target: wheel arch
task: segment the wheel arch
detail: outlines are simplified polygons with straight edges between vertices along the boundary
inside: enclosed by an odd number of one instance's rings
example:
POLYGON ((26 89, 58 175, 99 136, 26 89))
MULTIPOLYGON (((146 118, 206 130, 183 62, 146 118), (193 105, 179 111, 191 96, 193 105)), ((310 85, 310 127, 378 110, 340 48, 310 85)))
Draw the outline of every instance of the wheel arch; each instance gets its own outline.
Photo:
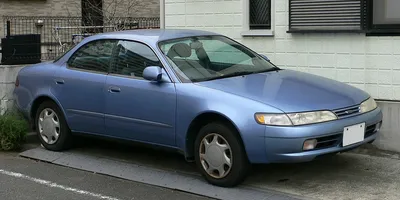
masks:
MULTIPOLYGON (((31 120, 31 125, 33 130, 36 130, 36 123, 35 121, 37 110, 42 103, 46 101, 51 101, 55 103, 60 109, 66 121, 67 121, 67 119, 64 110, 59 102, 54 98, 48 95, 38 95, 32 103, 32 105, 30 109, 29 116, 31 120)), ((68 122, 67 123, 68 125, 68 122)))
MULTIPOLYGON (((245 149, 245 145, 241 134, 237 126, 236 125, 230 118, 223 114, 215 111, 207 111, 199 114, 192 120, 190 124, 186 133, 185 148, 185 155, 187 159, 188 160, 192 160, 194 156, 194 145, 196 138, 197 135, 200 129, 207 124, 212 122, 216 122, 216 121, 224 123, 224 124, 229 126, 235 130, 236 131, 236 135, 245 149)), ((247 152, 246 155, 247 157, 247 152)))

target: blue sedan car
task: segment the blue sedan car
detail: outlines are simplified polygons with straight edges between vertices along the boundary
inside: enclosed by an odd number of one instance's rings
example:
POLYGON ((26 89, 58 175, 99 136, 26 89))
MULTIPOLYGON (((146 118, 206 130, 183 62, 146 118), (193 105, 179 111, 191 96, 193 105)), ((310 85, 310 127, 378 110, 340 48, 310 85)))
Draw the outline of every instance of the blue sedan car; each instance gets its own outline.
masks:
POLYGON ((54 61, 27 66, 20 71, 17 77, 15 91, 17 106, 30 119, 45 149, 60 151, 71 147, 74 133, 87 134, 139 142, 171 148, 181 152, 188 161, 195 161, 201 173, 209 183, 224 187, 232 187, 243 182, 252 163, 279 163, 311 161, 319 156, 347 151, 374 140, 382 124, 382 114, 374 99, 364 91, 337 81, 301 72, 278 68, 264 56, 225 36, 210 32, 191 30, 135 30, 100 34, 85 39, 54 61))

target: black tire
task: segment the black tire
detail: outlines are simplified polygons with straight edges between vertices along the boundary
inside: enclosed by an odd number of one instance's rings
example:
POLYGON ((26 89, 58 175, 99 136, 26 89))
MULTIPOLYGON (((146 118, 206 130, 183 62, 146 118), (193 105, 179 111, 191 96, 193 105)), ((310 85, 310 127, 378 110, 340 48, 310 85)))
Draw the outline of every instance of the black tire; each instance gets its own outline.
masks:
POLYGON ((67 124, 64 116, 57 104, 56 104, 52 101, 43 101, 45 102, 41 103, 37 110, 35 118, 35 122, 37 135, 38 136, 41 143, 46 149, 53 151, 62 151, 71 148, 72 144, 72 135, 70 130, 67 124), (49 108, 51 109, 56 113, 59 120, 60 126, 60 134, 58 140, 53 144, 47 144, 40 135, 38 122, 40 114, 45 108, 49 108))
POLYGON ((199 132, 195 141, 195 158, 196 164, 202 175, 210 184, 215 185, 221 187, 234 187, 240 184, 244 181, 247 176, 250 165, 245 150, 238 133, 235 129, 230 126, 223 123, 218 122, 214 122, 208 124, 201 128, 199 132), (232 155, 232 165, 229 173, 225 177, 221 178, 215 178, 209 175, 203 167, 200 160, 200 148, 201 142, 209 133, 216 133, 222 136, 228 143, 231 149, 232 155))

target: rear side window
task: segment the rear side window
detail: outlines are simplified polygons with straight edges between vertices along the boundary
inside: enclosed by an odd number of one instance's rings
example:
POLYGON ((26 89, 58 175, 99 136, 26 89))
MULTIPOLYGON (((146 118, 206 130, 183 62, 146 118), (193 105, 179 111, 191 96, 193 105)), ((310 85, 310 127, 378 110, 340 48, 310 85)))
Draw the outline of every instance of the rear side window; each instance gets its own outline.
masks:
POLYGON ((109 71, 113 48, 117 42, 117 40, 98 40, 86 44, 76 51, 71 57, 68 61, 68 66, 74 68, 93 71, 106 73, 109 71))
POLYGON ((133 78, 137 78, 142 79, 144 69, 149 66, 162 66, 159 60, 153 51, 149 47, 144 44, 136 42, 120 40, 116 46, 116 56, 110 73, 115 74, 133 77, 133 78))

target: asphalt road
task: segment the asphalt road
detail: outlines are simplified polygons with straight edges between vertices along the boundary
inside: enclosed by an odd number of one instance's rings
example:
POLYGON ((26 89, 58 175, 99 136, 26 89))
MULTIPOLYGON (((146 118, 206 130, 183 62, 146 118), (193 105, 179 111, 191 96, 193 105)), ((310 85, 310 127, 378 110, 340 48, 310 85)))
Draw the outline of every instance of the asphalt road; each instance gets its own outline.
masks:
POLYGON ((157 199, 194 200, 205 200, 210 198, 202 197, 187 193, 147 185, 102 175, 72 169, 64 167, 17 157, 15 154, 0 153, 0 200, 33 200, 37 199, 44 200, 68 200, 72 199, 89 200, 96 200, 100 199, 109 200, 129 200, 133 199, 140 200, 157 199))
MULTIPOLYGON (((400 154, 378 150, 368 145, 351 152, 331 157, 322 158, 309 163, 287 164, 255 165, 243 186, 261 191, 275 191, 287 194, 295 195, 301 199, 342 200, 354 200, 375 199, 400 200, 400 154)), ((134 182, 73 169, 45 163, 40 163, 12 155, 5 155, 0 153, 0 200, 17 199, 100 199, 110 200, 137 199, 208 199, 187 193, 156 187, 134 182)), ((145 148, 134 145, 123 145, 115 143, 90 139, 79 144, 72 150, 81 154, 144 166, 193 176, 198 174, 193 163, 186 163, 180 154, 145 148)), ((25 149, 36 148, 38 145, 36 141, 32 141, 32 146, 25 145, 25 149)), ((271 198, 273 199, 289 199, 285 198, 271 198)))

